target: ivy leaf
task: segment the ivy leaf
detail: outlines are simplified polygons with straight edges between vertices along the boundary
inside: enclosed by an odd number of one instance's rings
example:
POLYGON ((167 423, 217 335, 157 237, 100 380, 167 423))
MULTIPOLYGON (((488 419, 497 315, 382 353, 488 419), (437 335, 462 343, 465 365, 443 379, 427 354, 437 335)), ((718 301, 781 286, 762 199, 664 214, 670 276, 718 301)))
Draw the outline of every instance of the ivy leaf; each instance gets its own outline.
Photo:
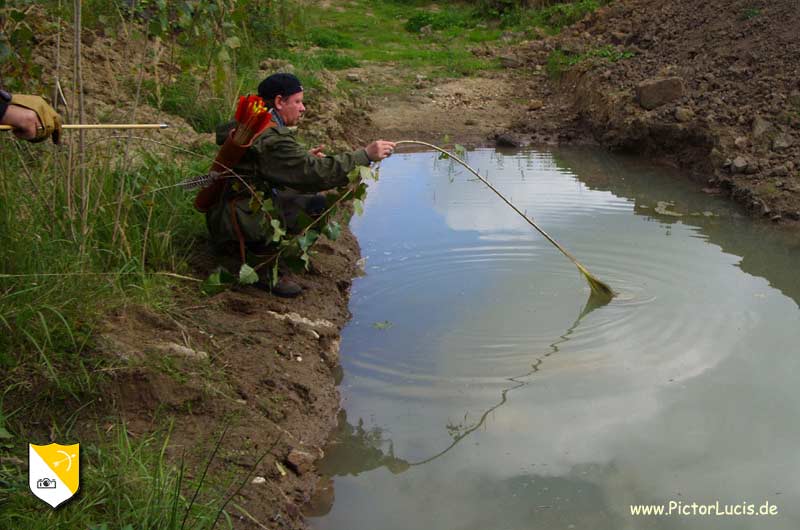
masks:
POLYGON ((438 158, 440 160, 446 160, 450 158, 450 156, 446 153, 440 153, 440 154, 438 158))
POLYGON ((326 237, 332 241, 334 241, 338 239, 341 233, 341 227, 339 223, 335 221, 332 221, 323 228, 323 233, 326 237))
POLYGON ((375 179, 372 171, 370 167, 366 166, 359 166, 359 174, 360 178, 362 181, 371 179, 375 179))
POLYGON ((219 268, 208 277, 201 285, 201 291, 205 294, 211 296, 227 289, 233 282, 233 276, 224 269, 219 268))
POLYGON ((288 256, 284 258, 284 264, 293 272, 298 273, 302 272, 305 267, 305 262, 301 256, 288 256))
POLYGON ((253 284, 257 282, 259 278, 257 273, 252 267, 247 264, 243 264, 240 269, 239 274, 239 284, 249 285, 253 284))
POLYGON ((271 219, 270 224, 273 230, 272 242, 278 242, 286 235, 286 231, 281 226, 280 220, 276 219, 271 219))
POLYGON ((231 36, 225 40, 225 45, 229 48, 234 50, 240 47, 241 47, 241 42, 239 38, 235 36, 231 36))
POLYGON ((360 177, 361 173, 360 168, 364 166, 357 166, 347 174, 348 181, 351 183, 355 183, 360 177))
POLYGON ((305 230, 309 226, 315 221, 304 211, 302 209, 297 215, 295 222, 296 230, 301 231, 305 230))
POLYGON ((319 238, 319 233, 313 230, 309 230, 303 235, 297 238, 299 245, 304 254, 314 243, 319 238))
POLYGON ((353 198, 358 200, 362 200, 362 201, 366 198, 367 194, 367 189, 368 189, 366 184, 362 182, 362 183, 358 185, 355 189, 353 193, 353 198))
POLYGON ((256 193, 251 196, 249 203, 249 208, 252 213, 258 213, 262 208, 263 202, 264 192, 260 191, 256 191, 256 193))
POLYGON ((362 215, 364 210, 363 204, 363 200, 357 199, 353 201, 353 208, 357 215, 362 215))
POLYGON ((304 265, 303 266, 305 270, 308 270, 310 265, 310 258, 307 252, 303 252, 300 258, 304 265))
POLYGON ((459 144, 455 144, 454 147, 454 151, 457 156, 462 157, 466 154, 466 149, 463 145, 459 144))

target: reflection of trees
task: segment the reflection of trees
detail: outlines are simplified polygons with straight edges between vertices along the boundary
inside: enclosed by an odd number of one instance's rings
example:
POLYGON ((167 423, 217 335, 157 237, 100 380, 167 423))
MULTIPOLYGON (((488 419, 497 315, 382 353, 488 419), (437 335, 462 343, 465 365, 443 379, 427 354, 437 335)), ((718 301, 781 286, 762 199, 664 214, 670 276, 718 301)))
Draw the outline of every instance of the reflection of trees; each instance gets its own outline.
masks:
POLYGON ((384 439, 381 429, 377 426, 369 430, 364 428, 362 419, 356 426, 348 424, 345 410, 340 411, 338 418, 338 425, 332 441, 326 449, 324 458, 318 465, 320 473, 330 476, 358 475, 363 472, 383 467, 395 474, 404 472, 411 467, 426 464, 444 455, 469 435, 482 427, 490 414, 506 403, 510 392, 527 384, 526 379, 538 371, 546 358, 560 351, 560 345, 567 341, 584 317, 594 310, 606 304, 606 301, 598 300, 592 296, 571 326, 550 345, 550 351, 535 360, 526 372, 507 378, 512 384, 502 390, 498 402, 484 411, 473 425, 458 425, 448 424, 446 427, 453 439, 452 443, 441 451, 423 460, 410 462, 395 457, 391 440, 384 439), (389 449, 385 454, 381 447, 389 443, 389 449))
POLYGON ((364 428, 362 419, 354 426, 348 423, 345 410, 340 410, 338 417, 338 424, 331 443, 326 447, 325 457, 319 464, 319 471, 325 475, 336 476, 357 475, 361 473, 382 467, 386 468, 393 473, 400 473, 408 469, 409 465, 406 461, 395 457, 391 440, 384 439, 382 430, 378 427, 374 427, 368 430, 364 428), (389 447, 385 453, 382 448, 388 441, 389 447))
POLYGON ((741 257, 739 267, 742 271, 766 279, 771 286, 777 289, 800 305, 800 277, 794 272, 800 252, 800 236, 742 215, 739 207, 726 200, 714 201, 704 194, 698 192, 697 187, 684 179, 667 176, 665 171, 653 170, 652 162, 641 158, 601 155, 594 150, 587 155, 579 149, 560 149, 553 153, 553 159, 559 167, 575 175, 577 179, 591 189, 611 192, 616 196, 633 200, 635 214, 654 219, 667 226, 678 222, 698 228, 707 241, 720 247, 726 253, 741 257), (683 215, 678 216, 658 213, 655 208, 659 201, 670 203, 669 210, 683 215), (709 210, 714 216, 706 216, 709 210))

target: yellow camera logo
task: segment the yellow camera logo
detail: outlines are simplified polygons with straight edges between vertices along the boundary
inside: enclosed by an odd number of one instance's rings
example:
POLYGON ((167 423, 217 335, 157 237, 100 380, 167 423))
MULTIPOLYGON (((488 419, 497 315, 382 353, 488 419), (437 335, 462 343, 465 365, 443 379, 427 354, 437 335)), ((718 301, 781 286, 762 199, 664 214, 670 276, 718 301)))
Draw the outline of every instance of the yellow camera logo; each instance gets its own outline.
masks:
POLYGON ((79 444, 69 445, 54 444, 40 445, 29 444, 29 485, 33 494, 54 508, 74 496, 79 487, 79 444))

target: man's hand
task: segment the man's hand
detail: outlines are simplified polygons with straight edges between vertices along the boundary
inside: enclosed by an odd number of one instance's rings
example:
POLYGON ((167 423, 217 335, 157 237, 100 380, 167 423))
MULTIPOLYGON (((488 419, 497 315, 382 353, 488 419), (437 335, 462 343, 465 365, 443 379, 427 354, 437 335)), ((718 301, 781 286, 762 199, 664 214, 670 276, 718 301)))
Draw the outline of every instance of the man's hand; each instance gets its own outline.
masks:
POLYGON ((326 155, 322 152, 325 147, 324 143, 319 145, 309 150, 309 154, 317 158, 324 158, 326 155))
POLYGON ((377 140, 369 144, 365 149, 368 157, 372 162, 383 160, 392 154, 396 143, 382 140, 377 140))
POLYGON ((42 97, 30 95, 20 95, 14 94, 4 116, 3 121, 14 127, 14 132, 17 136, 37 143, 51 136, 55 144, 59 142, 62 124, 61 118, 49 104, 42 97))

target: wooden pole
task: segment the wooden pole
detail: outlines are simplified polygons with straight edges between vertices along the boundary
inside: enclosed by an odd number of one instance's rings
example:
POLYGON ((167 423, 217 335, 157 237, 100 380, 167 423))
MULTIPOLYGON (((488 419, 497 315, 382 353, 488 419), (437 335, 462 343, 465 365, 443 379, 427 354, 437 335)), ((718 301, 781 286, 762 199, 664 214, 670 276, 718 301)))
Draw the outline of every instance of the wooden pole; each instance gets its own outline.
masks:
MULTIPOLYGON (((67 124, 62 126, 62 129, 68 130, 75 129, 81 130, 92 129, 164 129, 169 127, 169 125, 164 123, 155 124, 67 124)), ((0 130, 11 130, 14 128, 9 125, 0 125, 0 130)))

